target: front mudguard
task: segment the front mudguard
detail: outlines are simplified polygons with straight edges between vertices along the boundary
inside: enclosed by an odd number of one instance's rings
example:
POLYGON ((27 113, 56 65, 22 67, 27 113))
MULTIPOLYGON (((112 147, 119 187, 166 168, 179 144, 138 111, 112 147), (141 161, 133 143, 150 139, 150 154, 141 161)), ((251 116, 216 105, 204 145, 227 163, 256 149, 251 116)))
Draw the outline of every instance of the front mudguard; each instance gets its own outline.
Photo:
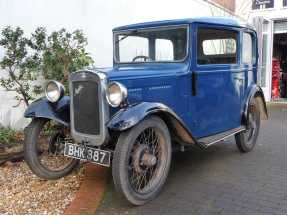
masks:
POLYGON ((185 124, 181 119, 172 109, 161 103, 145 102, 134 104, 135 105, 130 105, 118 111, 110 120, 107 124, 108 129, 112 131, 116 131, 121 132, 129 129, 133 127, 139 123, 147 117, 151 115, 156 115, 164 120, 170 131, 172 133, 179 138, 182 142, 196 144, 197 142, 185 124))
POLYGON ((24 113, 24 117, 29 118, 45 118, 53 120, 58 122, 62 124, 67 127, 71 126, 70 125, 70 97, 68 96, 63 96, 58 102, 54 103, 49 102, 45 97, 39 99, 30 104, 24 113))

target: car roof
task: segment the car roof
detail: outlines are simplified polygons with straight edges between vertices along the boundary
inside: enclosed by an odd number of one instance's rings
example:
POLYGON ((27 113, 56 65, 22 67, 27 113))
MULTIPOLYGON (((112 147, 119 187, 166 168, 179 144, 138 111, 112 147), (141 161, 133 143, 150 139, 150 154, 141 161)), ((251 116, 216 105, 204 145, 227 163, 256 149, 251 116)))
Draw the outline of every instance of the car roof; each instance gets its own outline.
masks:
POLYGON ((239 22, 237 19, 226 17, 198 17, 198 18, 178 19, 170 20, 156 21, 140 23, 122 26, 114 28, 113 31, 120 31, 137 29, 142 28, 157 27, 166 26, 177 25, 181 25, 195 23, 202 23, 209 24, 222 25, 234 27, 247 28, 254 30, 251 26, 246 23, 239 22))

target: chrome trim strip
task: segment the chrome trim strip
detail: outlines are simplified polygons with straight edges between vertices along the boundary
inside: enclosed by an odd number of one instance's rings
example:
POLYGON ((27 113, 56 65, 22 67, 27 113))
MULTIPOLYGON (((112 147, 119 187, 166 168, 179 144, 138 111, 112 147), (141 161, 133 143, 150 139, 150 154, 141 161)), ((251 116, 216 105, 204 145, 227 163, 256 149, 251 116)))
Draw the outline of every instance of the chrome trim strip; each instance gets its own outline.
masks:
POLYGON ((206 147, 208 147, 212 145, 225 139, 236 134, 245 130, 247 129, 243 128, 241 129, 239 129, 239 130, 225 136, 221 138, 210 143, 206 144, 206 147))
POLYGON ((71 73, 69 80, 70 100, 70 110, 71 128, 71 132, 72 136, 76 142, 83 142, 83 141, 87 142, 87 145, 98 146, 103 144, 106 140, 108 136, 108 131, 105 125, 109 118, 109 108, 108 104, 106 100, 106 95, 107 79, 106 74, 102 73, 98 71, 88 70, 82 70, 77 72, 71 73), (76 131, 74 125, 74 117, 73 94, 73 82, 77 82, 84 81, 98 82, 99 112, 100 120, 99 118, 100 128, 100 135, 92 135, 79 132, 76 131), (94 76, 94 79, 87 79, 87 76, 92 76, 90 75, 94 76))

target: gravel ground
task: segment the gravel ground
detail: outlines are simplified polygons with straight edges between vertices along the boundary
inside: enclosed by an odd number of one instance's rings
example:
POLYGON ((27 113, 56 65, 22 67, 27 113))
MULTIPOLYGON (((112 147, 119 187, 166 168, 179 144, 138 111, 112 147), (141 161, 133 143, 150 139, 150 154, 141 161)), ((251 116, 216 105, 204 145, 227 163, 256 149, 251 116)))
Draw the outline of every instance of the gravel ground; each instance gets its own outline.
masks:
POLYGON ((83 167, 64 178, 54 181, 41 180, 31 172, 25 162, 13 163, 15 164, 9 163, 0 167, 0 215, 16 214, 14 215, 31 214, 35 214, 39 215, 44 214, 61 214, 73 200, 83 178, 83 167))

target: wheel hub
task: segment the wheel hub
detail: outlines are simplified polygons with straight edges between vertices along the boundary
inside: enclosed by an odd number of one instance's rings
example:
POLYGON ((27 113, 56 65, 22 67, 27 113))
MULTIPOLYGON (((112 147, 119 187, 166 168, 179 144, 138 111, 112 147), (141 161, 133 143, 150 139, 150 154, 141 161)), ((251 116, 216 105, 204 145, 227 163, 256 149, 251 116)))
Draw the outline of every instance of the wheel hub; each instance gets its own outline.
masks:
POLYGON ((63 133, 58 133, 54 134, 51 138, 49 142, 49 147, 48 151, 53 155, 63 154, 64 146, 64 138, 62 134, 63 133))
POLYGON ((149 152, 149 150, 148 146, 144 145, 139 145, 135 150, 133 158, 133 163, 134 167, 137 172, 141 172, 143 171, 148 167, 154 166, 157 162, 157 160, 156 156, 155 156, 149 152))
POLYGON ((147 166, 151 167, 149 166, 154 166, 156 164, 157 160, 156 156, 153 155, 148 152, 145 152, 143 155, 141 160, 143 165, 147 166))

